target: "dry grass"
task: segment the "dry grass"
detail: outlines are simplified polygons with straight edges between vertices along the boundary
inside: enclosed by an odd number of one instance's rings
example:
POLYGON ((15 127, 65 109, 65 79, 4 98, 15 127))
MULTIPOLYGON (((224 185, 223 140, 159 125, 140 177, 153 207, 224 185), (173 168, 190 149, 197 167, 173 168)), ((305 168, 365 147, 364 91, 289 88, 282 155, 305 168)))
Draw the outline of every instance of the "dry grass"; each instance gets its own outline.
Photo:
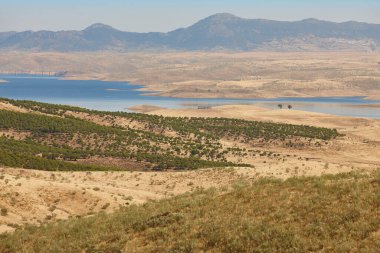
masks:
POLYGON ((230 190, 222 189, 201 190, 169 199, 121 209, 113 214, 107 215, 103 213, 87 218, 78 218, 44 226, 39 228, 29 227, 9 235, 0 236, 0 252, 142 252, 378 252, 380 245, 379 231, 380 227, 380 173, 376 172, 371 174, 342 174, 334 176, 303 178, 291 178, 285 181, 262 179, 250 184, 242 182, 236 182, 230 190))
POLYGON ((10 168, 0 169, 0 208, 8 209, 8 216, 0 216, 0 232, 13 231, 15 227, 31 224, 38 225, 75 216, 84 216, 98 212, 108 203, 110 204, 106 211, 111 212, 122 206, 134 204, 142 204, 150 200, 156 200, 196 190, 198 188, 223 187, 240 178, 255 179, 262 173, 258 171, 245 169, 215 169, 181 172, 168 172, 162 173, 150 172, 50 172, 10 168), (49 209, 55 205, 55 210, 49 209))

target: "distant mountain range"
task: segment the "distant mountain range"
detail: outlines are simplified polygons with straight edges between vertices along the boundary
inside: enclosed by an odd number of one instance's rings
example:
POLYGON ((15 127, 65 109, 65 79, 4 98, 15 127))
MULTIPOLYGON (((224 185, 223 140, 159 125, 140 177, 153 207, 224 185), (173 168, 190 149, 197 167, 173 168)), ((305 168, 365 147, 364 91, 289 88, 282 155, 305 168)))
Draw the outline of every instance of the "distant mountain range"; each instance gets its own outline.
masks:
POLYGON ((300 51, 335 50, 365 50, 372 51, 380 49, 380 25, 350 21, 350 22, 339 23, 310 19, 293 22, 287 22, 258 19, 245 19, 229 14, 224 13, 211 16, 200 21, 189 27, 179 29, 166 33, 142 33, 124 32, 103 24, 95 24, 81 31, 44 31, 6 32, 0 33, 0 50, 6 51, 15 50, 50 51, 72 52, 109 50, 114 51, 165 50, 236 50, 240 51, 257 50, 300 51))

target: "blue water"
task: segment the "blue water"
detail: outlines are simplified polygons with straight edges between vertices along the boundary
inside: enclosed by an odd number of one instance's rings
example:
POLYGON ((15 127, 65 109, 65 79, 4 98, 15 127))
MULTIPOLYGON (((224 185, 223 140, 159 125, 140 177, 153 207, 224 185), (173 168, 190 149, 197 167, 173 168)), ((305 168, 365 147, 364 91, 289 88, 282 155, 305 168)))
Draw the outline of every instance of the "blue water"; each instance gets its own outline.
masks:
POLYGON ((360 105, 375 104, 379 104, 380 101, 374 101, 366 100, 362 97, 332 97, 292 98, 260 99, 208 99, 186 98, 175 98, 154 96, 138 90, 141 86, 132 85, 126 82, 107 82, 92 80, 62 80, 55 77, 24 75, 0 75, 0 80, 6 80, 6 83, 0 83, 0 97, 18 99, 31 100, 50 103, 72 105, 92 109, 110 111, 128 111, 128 108, 137 105, 152 105, 170 108, 195 107, 199 105, 207 105, 212 106, 226 104, 256 104, 259 106, 272 109, 278 109, 277 105, 281 103, 286 107, 291 104, 295 110, 303 110, 345 116, 363 117, 380 118, 380 108, 370 107, 360 107, 360 105))

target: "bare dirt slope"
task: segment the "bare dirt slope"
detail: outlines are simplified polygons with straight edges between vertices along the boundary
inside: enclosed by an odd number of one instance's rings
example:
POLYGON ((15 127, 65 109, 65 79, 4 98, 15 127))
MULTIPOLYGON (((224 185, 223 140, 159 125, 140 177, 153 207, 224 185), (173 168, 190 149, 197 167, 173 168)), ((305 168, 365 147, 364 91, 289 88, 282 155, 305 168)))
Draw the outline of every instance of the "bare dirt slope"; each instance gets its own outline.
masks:
POLYGON ((63 219, 77 215, 88 215, 95 212, 103 211, 110 211, 122 205, 140 204, 146 201, 167 197, 193 190, 200 187, 219 187, 228 184, 242 176, 257 177, 256 171, 226 169, 218 170, 203 170, 188 172, 167 172, 163 173, 143 172, 48 172, 9 168, 0 168, 0 207, 5 208, 8 212, 6 216, 0 216, 0 232, 12 230, 15 226, 27 223, 39 224, 57 219, 63 219))
MULTIPOLYGON (((317 167, 319 162, 309 162, 310 169, 296 169, 289 164, 287 168, 282 168, 276 165, 259 166, 255 168, 210 169, 185 172, 162 172, 158 173, 152 172, 49 172, 9 168, 0 168, 0 207, 7 210, 7 215, 0 217, 0 233, 14 230, 18 226, 25 224, 41 224, 60 219, 64 219, 78 215, 83 216, 102 211, 110 212, 119 207, 134 204, 140 204, 150 200, 154 200, 172 196, 201 188, 219 187, 228 186, 237 180, 254 180, 261 176, 285 178, 296 175, 319 175, 327 172, 320 170, 311 170, 312 167, 317 167)), ((349 172, 351 167, 330 167, 328 172, 349 172)))

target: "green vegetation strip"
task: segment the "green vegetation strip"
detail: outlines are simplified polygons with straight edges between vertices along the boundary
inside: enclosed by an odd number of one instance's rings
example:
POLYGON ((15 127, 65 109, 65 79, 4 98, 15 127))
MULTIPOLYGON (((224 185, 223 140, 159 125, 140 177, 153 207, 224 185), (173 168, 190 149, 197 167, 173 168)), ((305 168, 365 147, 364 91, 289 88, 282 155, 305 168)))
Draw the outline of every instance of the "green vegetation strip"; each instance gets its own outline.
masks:
POLYGON ((9 152, 5 151, 0 151, 0 165, 12 167, 25 168, 30 169, 52 171, 115 171, 121 169, 116 168, 96 166, 93 165, 77 164, 61 161, 48 159, 24 154, 14 153, 9 152))
POLYGON ((104 116, 106 115, 119 116, 150 124, 157 127, 171 129, 183 134, 193 134, 196 136, 204 136, 218 139, 222 136, 242 136, 248 138, 282 139, 293 136, 325 140, 329 140, 340 136, 336 129, 332 129, 301 125, 296 125, 280 123, 274 123, 253 121, 225 118, 196 118, 166 117, 151 115, 134 113, 116 112, 104 112, 63 105, 55 105, 30 101, 21 101, 6 99, 1 99, 17 106, 25 108, 50 114, 63 115, 65 111, 83 112, 91 114, 104 116))
POLYGON ((166 117, 142 114, 129 114, 120 112, 112 114, 124 117, 128 117, 164 128, 169 128, 182 134, 193 134, 196 136, 203 136, 218 139, 223 136, 234 137, 241 137, 249 139, 261 138, 268 139, 284 139, 293 136, 325 140, 329 140, 335 138, 339 135, 336 129, 332 129, 300 125, 295 125, 280 123, 274 123, 225 118, 186 118, 166 117))
POLYGON ((101 213, 88 218, 75 218, 39 227, 29 226, 13 233, 0 236, 0 252, 37 252, 42 253, 53 252, 57 253, 86 252, 239 252, 377 252, 380 247, 380 172, 375 172, 369 175, 351 174, 305 178, 292 178, 286 181, 262 179, 250 184, 242 182, 236 183, 231 191, 201 190, 173 198, 121 209, 112 214, 101 213))
MULTIPOLYGON (((208 161, 195 158, 184 158, 166 155, 149 154, 142 152, 133 153, 125 151, 117 153, 109 152, 100 152, 80 150, 76 150, 68 148, 59 148, 40 144, 29 140, 25 141, 12 140, 4 137, 0 137, 0 165, 11 167, 55 171, 92 171, 121 170, 117 168, 89 165, 66 162, 69 161, 74 161, 87 158, 93 155, 99 155, 109 157, 117 157, 131 159, 138 161, 148 161, 152 163, 157 164, 157 168, 162 169, 167 169, 174 168, 181 170, 203 168, 235 166, 240 166, 233 163, 212 161, 208 161)), ((246 168, 250 165, 244 165, 246 168)))
POLYGON ((0 165, 4 166, 39 170, 58 171, 100 171, 119 170, 118 168, 104 167, 100 166, 71 163, 63 160, 75 160, 81 158, 85 158, 89 155, 84 152, 66 149, 62 149, 41 145, 37 143, 18 141, 0 137, 0 165), (64 159, 62 160, 56 160, 58 159, 64 159))
MULTIPOLYGON (((335 129, 275 123, 271 123, 221 118, 180 118, 155 116, 135 113, 93 111, 81 108, 61 105, 57 105, 28 101, 18 101, 6 99, 0 99, 4 102, 45 114, 29 113, 0 110, 0 129, 25 132, 31 133, 27 142, 16 142, 13 148, 2 139, 4 152, 5 151, 0 160, 0 164, 8 166, 16 165, 26 168, 40 168, 43 161, 54 160, 60 163, 53 168, 74 167, 61 160, 74 160, 91 156, 102 156, 122 158, 151 163, 156 169, 192 169, 212 167, 243 166, 248 168, 248 164, 235 164, 227 160, 228 155, 233 154, 233 150, 224 148, 221 142, 221 138, 231 138, 237 141, 247 142, 256 139, 262 142, 269 139, 286 140, 292 142, 292 137, 324 140, 328 141, 340 135, 335 129), (112 123, 116 116, 141 123, 145 130, 101 125, 65 114, 67 111, 86 113, 90 115, 102 116, 112 123), (15 163, 10 162, 9 154, 18 155, 15 163), (175 131, 176 137, 164 135, 167 130, 175 131), (41 160, 38 154, 42 154, 41 160)), ((242 149, 237 152, 247 155, 247 151, 242 149)))
POLYGON ((75 132, 84 133, 111 134, 123 134, 123 131, 120 129, 110 127, 106 127, 90 122, 78 119, 72 118, 62 118, 51 116, 32 114, 21 113, 17 112, 0 110, 0 128, 5 129, 13 129, 36 132, 47 133, 77 133, 75 132))

